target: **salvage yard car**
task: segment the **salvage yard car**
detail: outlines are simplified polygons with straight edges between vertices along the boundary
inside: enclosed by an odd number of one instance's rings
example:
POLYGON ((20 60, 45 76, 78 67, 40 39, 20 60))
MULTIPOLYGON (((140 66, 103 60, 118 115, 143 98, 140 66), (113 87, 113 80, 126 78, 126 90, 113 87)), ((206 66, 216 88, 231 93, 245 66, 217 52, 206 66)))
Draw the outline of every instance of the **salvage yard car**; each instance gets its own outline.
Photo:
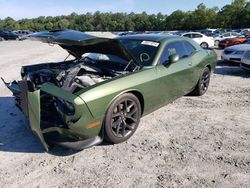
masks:
POLYGON ((221 59, 225 61, 237 63, 241 63, 242 61, 242 59, 246 51, 250 50, 250 41, 248 38, 248 40, 243 43, 245 44, 241 44, 228 47, 223 50, 221 57, 221 59))
POLYGON ((214 41, 212 37, 209 37, 201 33, 197 32, 190 32, 182 34, 182 36, 187 37, 192 39, 196 42, 203 48, 210 48, 214 46, 214 41))
POLYGON ((5 40, 15 40, 19 39, 18 35, 11 31, 7 30, 3 30, 1 31, 0 32, 0 37, 5 40))
POLYGON ((29 120, 30 127, 40 140, 46 150, 55 144, 74 149, 79 150, 101 143, 104 139, 111 143, 119 143, 128 139, 133 135, 137 128, 141 117, 148 114, 180 97, 188 94, 199 96, 204 94, 208 89, 211 73, 215 70, 216 56, 213 50, 204 50, 197 43, 185 37, 147 34, 122 36, 114 39, 100 38, 76 31, 70 30, 62 31, 49 31, 32 34, 29 38, 52 44, 57 44, 74 56, 74 60, 66 60, 62 62, 24 66, 21 70, 21 80, 8 83, 3 80, 5 84, 13 93, 17 105, 29 120))
POLYGON ((234 38, 230 38, 224 39, 220 41, 218 47, 222 49, 226 48, 227 47, 235 45, 242 44, 245 42, 246 42, 247 38, 243 35, 240 35, 234 38))
POLYGON ((234 38, 238 36, 239 34, 240 36, 240 33, 234 32, 225 32, 227 33, 222 33, 224 34, 214 36, 214 45, 217 46, 218 46, 220 41, 228 38, 234 38))

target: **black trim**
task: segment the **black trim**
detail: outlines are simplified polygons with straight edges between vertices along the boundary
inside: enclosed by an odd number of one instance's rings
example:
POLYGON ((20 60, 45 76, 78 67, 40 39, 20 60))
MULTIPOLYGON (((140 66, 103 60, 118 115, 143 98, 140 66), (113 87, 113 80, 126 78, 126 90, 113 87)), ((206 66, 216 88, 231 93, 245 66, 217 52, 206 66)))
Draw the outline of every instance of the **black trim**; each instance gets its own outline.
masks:
POLYGON ((98 145, 103 142, 103 138, 101 136, 97 136, 83 140, 79 140, 71 138, 62 137, 58 135, 59 136, 53 135, 53 134, 49 136, 49 135, 44 134, 45 139, 48 144, 49 142, 49 145, 53 144, 67 148, 72 149, 77 151, 81 151, 81 150, 89 148, 93 146, 98 145))
POLYGON ((250 69, 250 65, 243 63, 241 63, 242 68, 243 67, 247 67, 246 68, 250 69))

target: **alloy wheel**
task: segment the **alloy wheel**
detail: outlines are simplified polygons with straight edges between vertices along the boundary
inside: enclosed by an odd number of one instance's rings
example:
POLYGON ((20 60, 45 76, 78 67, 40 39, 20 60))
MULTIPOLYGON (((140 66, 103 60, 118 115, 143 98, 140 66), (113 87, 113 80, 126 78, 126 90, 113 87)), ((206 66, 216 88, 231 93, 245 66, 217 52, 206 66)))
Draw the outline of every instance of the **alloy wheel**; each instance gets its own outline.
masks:
POLYGON ((204 92, 208 89, 209 84, 210 80, 210 73, 211 72, 205 71, 202 76, 201 78, 200 85, 201 90, 204 92))
POLYGON ((111 127, 113 135, 120 138, 131 136, 129 135, 132 134, 134 129, 136 128, 136 126, 140 119, 140 117, 137 105, 136 104, 133 100, 127 99, 125 99, 117 104, 114 109, 112 114, 111 127))

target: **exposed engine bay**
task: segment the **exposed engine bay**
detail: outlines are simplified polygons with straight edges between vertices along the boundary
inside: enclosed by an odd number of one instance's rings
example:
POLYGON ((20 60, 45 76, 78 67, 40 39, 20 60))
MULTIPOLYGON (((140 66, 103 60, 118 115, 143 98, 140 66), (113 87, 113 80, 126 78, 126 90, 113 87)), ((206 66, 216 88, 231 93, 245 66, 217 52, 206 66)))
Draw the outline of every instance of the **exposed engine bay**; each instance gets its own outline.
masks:
MULTIPOLYGON (((15 98, 17 107, 28 117, 29 116, 28 107, 28 91, 32 93, 35 91, 40 89, 44 83, 49 83, 73 94, 85 88, 105 81, 113 78, 117 76, 121 76, 139 69, 139 67, 131 61, 129 62, 124 61, 120 62, 109 60, 94 60, 87 56, 80 59, 78 59, 56 63, 49 63, 25 66, 22 67, 21 72, 22 81, 7 83, 2 79, 7 87, 12 91, 15 98)), ((68 122, 65 118, 68 116, 73 116, 75 113, 75 108, 74 104, 61 98, 60 98, 40 90, 40 108, 41 122, 40 126, 41 130, 52 127, 58 127, 68 129, 68 122)), ((75 122, 78 119, 74 119, 75 122)))
POLYGON ((23 80, 30 80, 34 85, 34 87, 39 89, 42 84, 48 82, 52 83, 59 87, 72 93, 74 93, 82 89, 110 79, 117 76, 122 75, 128 74, 129 72, 133 72, 137 67, 132 63, 127 63, 127 64, 109 61, 104 60, 98 61, 100 60, 94 60, 88 57, 84 57, 83 59, 70 61, 66 61, 58 63, 51 63, 34 65, 28 66, 24 66, 21 71, 21 75, 23 80))

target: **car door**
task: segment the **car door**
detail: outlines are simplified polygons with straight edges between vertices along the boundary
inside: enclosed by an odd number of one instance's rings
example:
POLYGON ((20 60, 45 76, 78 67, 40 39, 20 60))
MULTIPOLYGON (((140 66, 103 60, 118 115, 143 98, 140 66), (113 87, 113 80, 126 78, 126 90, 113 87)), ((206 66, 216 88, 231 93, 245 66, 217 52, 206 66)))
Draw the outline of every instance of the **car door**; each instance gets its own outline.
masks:
POLYGON ((197 42, 198 44, 202 44, 200 43, 205 42, 203 40, 203 36, 199 34, 196 34, 196 33, 192 35, 193 40, 197 42))
POLYGON ((195 77, 193 68, 192 57, 187 51, 184 45, 184 41, 175 41, 177 42, 172 42, 166 45, 164 49, 160 58, 159 63, 156 67, 158 80, 159 84, 155 87, 158 87, 157 91, 159 92, 156 94, 162 96, 159 97, 162 104, 168 103, 175 99, 188 93, 193 86, 195 81, 194 77, 195 77), (178 62, 170 64, 169 60, 169 56, 174 54, 178 54, 180 58, 178 62))
POLYGON ((231 34, 229 33, 224 33, 226 34, 222 35, 222 38, 230 38, 231 36, 231 34))
POLYGON ((200 56, 200 51, 195 48, 191 43, 187 41, 183 41, 183 44, 186 50, 186 55, 188 58, 188 68, 189 74, 190 76, 188 78, 190 86, 188 89, 189 89, 188 93, 195 87, 197 83, 200 76, 201 70, 200 66, 200 62, 202 58, 201 54, 200 56))

